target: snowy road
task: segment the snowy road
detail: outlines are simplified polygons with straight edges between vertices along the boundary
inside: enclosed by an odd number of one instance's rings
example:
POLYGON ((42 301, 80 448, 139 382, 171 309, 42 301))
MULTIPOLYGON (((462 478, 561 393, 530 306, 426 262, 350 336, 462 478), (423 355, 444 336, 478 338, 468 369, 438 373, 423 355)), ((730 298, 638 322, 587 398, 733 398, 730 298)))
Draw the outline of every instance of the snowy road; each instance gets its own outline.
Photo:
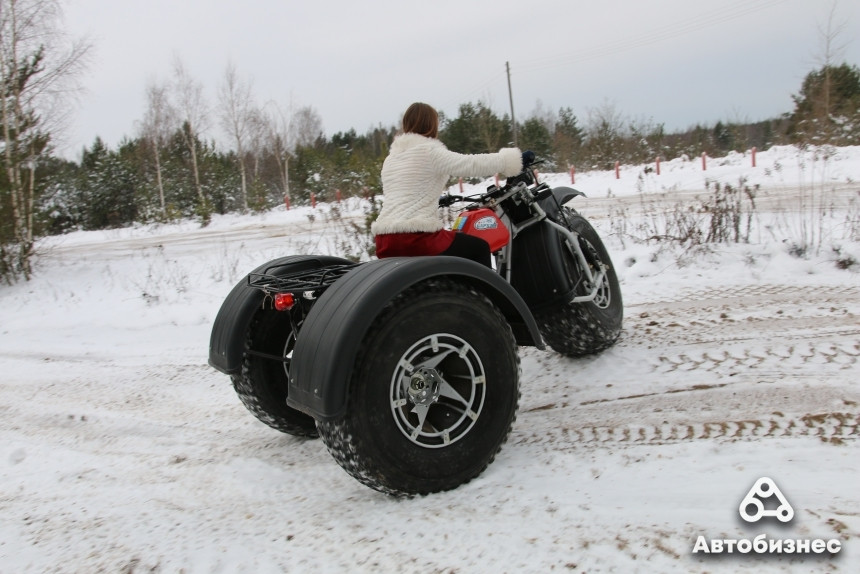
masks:
POLYGON ((860 355, 860 286, 823 281, 791 286, 761 282, 711 288, 682 277, 652 287, 645 295, 629 289, 625 332, 618 346, 596 358, 569 360, 547 351, 523 349, 523 402, 510 442, 484 476, 454 492, 409 501, 394 501, 356 484, 330 458, 320 443, 283 436, 260 424, 239 405, 226 378, 204 365, 208 320, 183 325, 174 318, 121 336, 86 334, 86 323, 40 335, 35 328, 29 343, 4 344, 3 418, 2 572, 580 571, 782 570, 784 563, 737 558, 718 560, 691 556, 696 536, 740 538, 747 530, 735 516, 743 492, 761 475, 775 478, 798 509, 797 527, 791 533, 844 540, 843 556, 827 565, 845 565, 858 557, 860 498, 856 480, 860 391, 856 385, 860 355), (167 335, 172 320, 185 335, 167 335))

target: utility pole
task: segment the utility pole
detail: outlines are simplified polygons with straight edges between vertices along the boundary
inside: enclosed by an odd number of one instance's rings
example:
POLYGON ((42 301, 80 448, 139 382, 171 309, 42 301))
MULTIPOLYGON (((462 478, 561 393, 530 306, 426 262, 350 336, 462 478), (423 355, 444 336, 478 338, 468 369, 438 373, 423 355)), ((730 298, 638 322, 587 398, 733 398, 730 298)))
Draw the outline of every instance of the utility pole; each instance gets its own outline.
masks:
POLYGON ((517 127, 514 113, 514 109, 511 85, 510 67, 509 62, 506 62, 507 79, 508 83, 509 97, 511 112, 512 130, 514 147, 518 147, 517 127))

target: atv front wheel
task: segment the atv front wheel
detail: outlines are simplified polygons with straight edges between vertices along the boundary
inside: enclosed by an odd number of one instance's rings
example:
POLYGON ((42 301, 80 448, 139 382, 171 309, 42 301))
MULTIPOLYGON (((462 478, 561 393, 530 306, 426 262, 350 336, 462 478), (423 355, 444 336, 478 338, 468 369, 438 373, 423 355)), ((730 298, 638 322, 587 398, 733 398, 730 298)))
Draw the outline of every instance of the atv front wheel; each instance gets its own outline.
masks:
MULTIPOLYGON (((606 271, 592 301, 570 302, 543 309, 535 314, 541 333, 551 348, 564 355, 575 357, 599 352, 613 345, 620 335, 623 316, 623 304, 617 275, 609 255, 598 234, 586 219, 569 208, 563 208, 570 229, 577 237, 592 277, 597 277, 602 267, 606 271)), ((575 285, 575 296, 587 295, 594 290, 580 261, 564 236, 557 234, 562 244, 562 256, 565 270, 571 283, 575 285)))
POLYGON ((350 475, 369 487, 389 494, 412 495, 453 489, 479 475, 494 458, 511 431, 519 400, 519 359, 513 333, 502 313, 482 294, 452 279, 433 279, 418 284, 395 297, 373 323, 365 337, 353 370, 346 413, 337 419, 317 422, 319 433, 331 454, 350 475))

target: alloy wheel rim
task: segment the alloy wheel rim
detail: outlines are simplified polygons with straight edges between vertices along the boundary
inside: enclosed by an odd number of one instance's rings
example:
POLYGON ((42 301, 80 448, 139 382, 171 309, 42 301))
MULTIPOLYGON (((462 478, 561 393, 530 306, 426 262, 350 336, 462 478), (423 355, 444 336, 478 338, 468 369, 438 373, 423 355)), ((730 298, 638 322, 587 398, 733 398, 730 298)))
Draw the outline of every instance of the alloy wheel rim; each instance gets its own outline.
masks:
POLYGON ((486 373, 476 350, 462 338, 448 333, 438 333, 423 337, 405 351, 398 362, 390 382, 390 406, 392 415, 399 430, 410 442, 425 448, 444 448, 463 438, 472 430, 483 410, 486 396, 486 373))

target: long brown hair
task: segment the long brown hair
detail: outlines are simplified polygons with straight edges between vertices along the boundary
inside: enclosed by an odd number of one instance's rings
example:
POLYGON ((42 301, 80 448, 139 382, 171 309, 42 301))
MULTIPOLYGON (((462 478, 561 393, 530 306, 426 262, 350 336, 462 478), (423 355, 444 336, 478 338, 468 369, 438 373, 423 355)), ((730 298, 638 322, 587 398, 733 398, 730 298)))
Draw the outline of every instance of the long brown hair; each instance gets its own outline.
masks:
POLYGON ((436 138, 438 134, 438 130, 439 120, 437 111, 431 106, 425 103, 417 102, 409 106, 404 115, 402 121, 402 129, 404 133, 414 133, 431 138, 436 138))

